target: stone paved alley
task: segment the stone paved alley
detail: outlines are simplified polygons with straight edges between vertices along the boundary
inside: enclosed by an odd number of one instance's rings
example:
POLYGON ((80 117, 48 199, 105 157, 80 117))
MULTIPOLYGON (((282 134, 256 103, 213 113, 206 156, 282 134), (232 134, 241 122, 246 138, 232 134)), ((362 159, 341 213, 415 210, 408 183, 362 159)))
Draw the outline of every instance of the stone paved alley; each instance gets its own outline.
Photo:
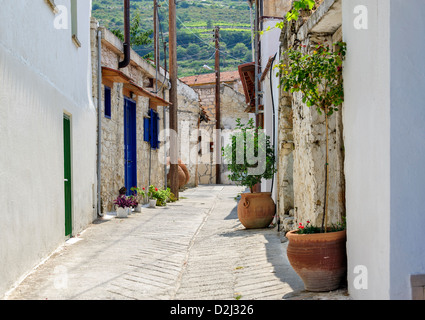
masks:
POLYGON ((337 300, 348 299, 344 290, 331 293, 315 294, 304 292, 302 282, 289 265, 285 250, 287 243, 282 243, 275 228, 256 230, 245 230, 237 218, 235 196, 244 189, 233 186, 201 186, 181 193, 181 200, 164 208, 151 209, 143 208, 142 213, 131 214, 126 220, 109 216, 97 221, 81 234, 61 247, 47 260, 25 278, 6 298, 10 300, 111 300, 115 299, 164 300, 202 300, 253 299, 257 300, 280 299, 328 299, 337 300))

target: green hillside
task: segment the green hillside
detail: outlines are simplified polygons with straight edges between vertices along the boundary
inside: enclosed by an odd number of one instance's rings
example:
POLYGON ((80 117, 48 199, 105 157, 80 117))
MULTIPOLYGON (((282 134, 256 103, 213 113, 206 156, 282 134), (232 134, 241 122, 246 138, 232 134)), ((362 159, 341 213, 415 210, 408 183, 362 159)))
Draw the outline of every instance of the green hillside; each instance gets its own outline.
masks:
MULTIPOLYGON (((238 65, 252 60, 251 45, 251 31, 249 11, 249 7, 246 0, 189 0, 177 2, 177 39, 178 45, 177 52, 180 77, 212 72, 202 67, 207 65, 214 69, 214 34, 213 30, 216 25, 220 26, 221 67, 223 71, 236 70, 238 65)), ((104 26, 111 30, 119 29, 123 31, 123 0, 93 0, 93 15, 104 26)), ((153 0, 131 0, 131 15, 140 14, 140 26, 143 31, 153 30, 153 0)), ((160 36, 161 60, 163 66, 164 62, 163 42, 168 42, 168 0, 157 0, 161 6, 159 10, 160 22, 160 36)), ((153 43, 132 48, 142 56, 153 52, 153 43)))

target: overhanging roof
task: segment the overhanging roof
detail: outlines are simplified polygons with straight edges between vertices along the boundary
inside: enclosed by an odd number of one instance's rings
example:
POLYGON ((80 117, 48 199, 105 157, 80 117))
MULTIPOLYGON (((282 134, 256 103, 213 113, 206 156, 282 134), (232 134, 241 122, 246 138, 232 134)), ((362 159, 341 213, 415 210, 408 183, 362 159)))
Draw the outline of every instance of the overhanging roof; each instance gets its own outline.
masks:
POLYGON ((170 106, 171 103, 150 92, 143 88, 137 85, 130 77, 126 75, 121 71, 106 67, 102 67, 102 78, 111 81, 118 83, 123 83, 125 88, 126 88, 135 94, 141 96, 145 97, 150 99, 151 106, 170 106))
POLYGON ((253 62, 244 64, 238 66, 238 69, 243 87, 246 99, 246 103, 250 106, 249 107, 250 110, 253 106, 255 109, 255 64, 256 63, 253 62))

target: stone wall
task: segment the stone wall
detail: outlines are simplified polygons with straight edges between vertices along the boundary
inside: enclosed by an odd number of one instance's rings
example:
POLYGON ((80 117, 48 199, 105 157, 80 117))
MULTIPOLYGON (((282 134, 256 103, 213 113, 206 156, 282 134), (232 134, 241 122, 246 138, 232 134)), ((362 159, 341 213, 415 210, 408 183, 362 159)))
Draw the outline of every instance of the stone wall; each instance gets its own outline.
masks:
MULTIPOLYGON (((302 94, 298 93, 291 95, 282 91, 279 109, 279 197, 279 214, 288 230, 295 227, 300 222, 305 224, 307 220, 317 226, 321 226, 324 210, 325 188, 326 138, 325 116, 318 115, 316 109, 307 107, 302 101, 302 94), (288 215, 293 212, 294 218, 288 215)), ((341 21, 336 14, 328 15, 334 8, 329 3, 338 5, 338 1, 325 1, 310 18, 287 24, 283 30, 281 39, 282 43, 281 53, 290 47, 298 48, 304 52, 310 51, 313 46, 318 43, 332 44, 341 40, 341 21)), ((345 204, 344 157, 343 128, 341 111, 329 118, 329 155, 330 177, 328 216, 328 226, 342 221, 340 216, 345 214, 345 204)), ((282 56, 283 61, 286 56, 282 56)))
MULTIPOLYGON (((103 79, 101 91, 102 97, 102 136, 101 159, 101 200, 103 213, 114 211, 114 199, 118 196, 118 192, 125 184, 124 143, 124 96, 136 101, 137 154, 137 186, 146 188, 150 185, 161 187, 167 186, 166 175, 167 171, 166 160, 167 153, 166 144, 162 142, 159 150, 153 150, 148 142, 144 142, 144 134, 143 119, 148 116, 150 105, 149 98, 133 94, 124 88, 124 84, 103 79), (104 99, 105 85, 111 88, 111 119, 104 117, 104 99)), ((178 104, 179 126, 184 127, 188 122, 191 129, 196 129, 199 116, 199 97, 191 88, 184 84, 179 84, 178 95, 178 104)), ((155 77, 155 68, 131 50, 131 63, 125 68, 119 70, 129 77, 139 86, 149 91, 153 91, 152 81, 155 77)), ((102 66, 118 70, 119 61, 122 61, 122 42, 105 28, 101 28, 102 32, 102 66)), ((93 99, 97 106, 97 25, 97 21, 92 18, 91 35, 93 90, 93 99)), ((166 120, 165 127, 168 128, 168 107, 158 106, 156 110, 160 118, 159 125, 160 132, 164 129, 164 119, 166 120)), ((162 98, 168 99, 169 94, 167 80, 164 87, 160 81, 158 85, 160 90, 157 95, 162 98)), ((196 163, 188 166, 192 178, 188 186, 195 186, 196 168, 196 163)))
MULTIPOLYGON (((201 106, 207 114, 210 120, 208 123, 200 122, 200 131, 203 135, 201 145, 202 144, 198 167, 198 180, 199 184, 216 184, 215 142, 214 131, 216 127, 215 94, 215 85, 194 86, 193 88, 199 95, 201 106)), ((249 119, 249 114, 245 112, 246 107, 245 96, 240 92, 243 90, 240 80, 233 83, 222 83, 220 88, 221 110, 221 119, 222 139, 221 143, 223 147, 228 142, 227 138, 236 125, 236 119, 240 118, 245 124, 249 119)), ((224 163, 221 167, 221 184, 235 184, 228 179, 227 167, 224 163)))
POLYGON ((178 112, 179 132, 180 154, 180 158, 189 170, 190 175, 190 179, 186 187, 194 187, 198 185, 198 181, 197 176, 199 159, 198 158, 198 145, 200 105, 199 96, 192 88, 180 81, 178 81, 178 112))

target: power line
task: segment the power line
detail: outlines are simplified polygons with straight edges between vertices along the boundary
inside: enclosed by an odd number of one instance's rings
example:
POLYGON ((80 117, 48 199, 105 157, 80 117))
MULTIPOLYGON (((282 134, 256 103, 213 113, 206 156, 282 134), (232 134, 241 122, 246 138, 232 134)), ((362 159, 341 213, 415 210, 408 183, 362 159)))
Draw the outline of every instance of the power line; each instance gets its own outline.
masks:
MULTIPOLYGON (((214 52, 217 50, 228 57, 233 58, 233 59, 242 63, 252 63, 257 67, 261 67, 261 65, 259 65, 255 62, 250 61, 246 61, 242 58, 236 57, 231 53, 225 50, 217 49, 216 50, 215 46, 210 43, 206 42, 206 40, 202 39, 198 34, 192 31, 189 27, 185 25, 183 21, 176 14, 176 17, 184 28, 188 30, 190 34, 194 35, 197 38, 203 43, 214 50, 214 52)), ((167 3, 161 3, 166 5, 164 6, 168 6, 168 4, 167 3)), ((227 62, 231 64, 233 63, 229 62, 227 62)), ((190 39, 186 39, 189 40, 190 42, 190 39)))

